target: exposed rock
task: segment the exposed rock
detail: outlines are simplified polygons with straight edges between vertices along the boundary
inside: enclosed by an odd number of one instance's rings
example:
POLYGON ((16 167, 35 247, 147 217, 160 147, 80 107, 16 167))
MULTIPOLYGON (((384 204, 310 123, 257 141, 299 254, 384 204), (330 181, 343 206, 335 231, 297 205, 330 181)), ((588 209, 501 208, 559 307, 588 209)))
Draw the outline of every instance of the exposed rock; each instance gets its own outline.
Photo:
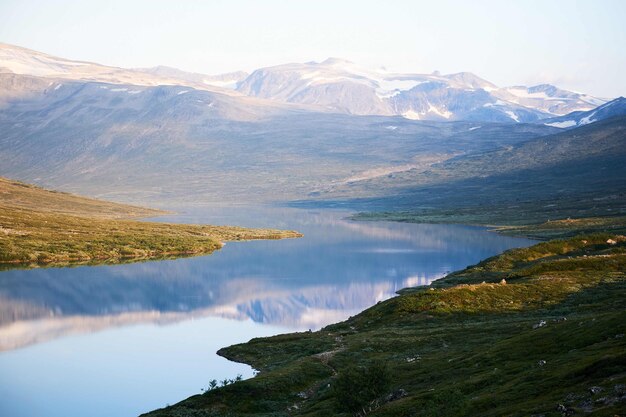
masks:
POLYGON ((608 239, 606 242, 607 244, 614 245, 617 243, 616 241, 612 239, 608 239))
POLYGON ((562 404, 558 404, 556 408, 556 410, 562 414, 562 416, 566 416, 573 415, 574 413, 574 411, 568 408, 564 405, 562 404))
POLYGON ((546 365, 547 362, 545 360, 542 360, 538 361, 538 366, 542 367, 542 366, 546 365))
POLYGON ((385 401, 388 402, 394 401, 407 396, 408 394, 406 390, 399 388, 401 389, 396 390, 385 397, 385 401))
POLYGON ((593 386, 589 388, 590 393, 593 395, 595 395, 604 390, 602 389, 604 388, 597 386, 593 386))
POLYGON ((534 325, 533 324, 533 329, 535 329, 546 326, 547 324, 548 323, 544 320, 540 320, 540 322, 534 325))

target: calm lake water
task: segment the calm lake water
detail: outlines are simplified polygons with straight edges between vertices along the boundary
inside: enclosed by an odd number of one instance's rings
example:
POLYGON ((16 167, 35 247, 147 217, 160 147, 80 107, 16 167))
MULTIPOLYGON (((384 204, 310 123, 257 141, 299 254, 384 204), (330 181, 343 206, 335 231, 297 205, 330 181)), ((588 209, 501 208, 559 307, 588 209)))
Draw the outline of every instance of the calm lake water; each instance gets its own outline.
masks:
POLYGON ((211 378, 252 377, 253 370, 245 365, 232 363, 214 354, 219 348, 258 337, 299 330, 317 329, 355 314, 407 286, 424 285, 446 274, 512 247, 528 246, 531 240, 500 236, 482 228, 453 225, 426 225, 380 222, 354 222, 346 220, 347 211, 233 207, 217 208, 174 209, 180 214, 157 219, 161 221, 224 224, 295 229, 305 234, 304 238, 276 241, 230 242, 221 250, 207 256, 174 260, 109 266, 0 271, 0 416, 15 417, 134 416, 201 392, 211 378))

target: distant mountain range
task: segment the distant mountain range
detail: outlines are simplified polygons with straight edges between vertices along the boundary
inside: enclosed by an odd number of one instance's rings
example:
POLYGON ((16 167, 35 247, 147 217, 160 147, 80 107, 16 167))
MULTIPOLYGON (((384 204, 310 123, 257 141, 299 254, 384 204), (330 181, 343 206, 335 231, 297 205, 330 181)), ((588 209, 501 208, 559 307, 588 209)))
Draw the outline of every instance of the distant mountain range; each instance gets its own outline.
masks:
POLYGON ((482 126, 472 122, 446 123, 410 120, 396 116, 359 116, 311 111, 300 106, 242 96, 238 97, 181 86, 145 86, 64 80, 0 73, 0 174, 54 188, 136 203, 172 200, 230 201, 301 198, 312 192, 325 189, 325 184, 344 181, 363 174, 369 177, 383 174, 370 171, 394 172, 425 163, 424 159, 438 161, 463 153, 489 150, 560 130, 538 124, 492 124, 482 126))
POLYGON ((368 71, 342 60, 332 59, 320 63, 290 64, 244 73, 207 76, 166 67, 125 69, 63 59, 8 45, 0 45, 0 175, 57 189, 128 202, 160 205, 224 202, 286 201, 308 199, 353 201, 364 198, 387 198, 380 206, 409 206, 437 200, 476 202, 489 198, 517 199, 519 195, 556 195, 576 184, 579 193, 590 191, 593 197, 619 187, 624 137, 625 98, 608 101, 547 86, 500 88, 469 73, 416 75, 368 71), (481 192, 481 199, 474 197, 477 190, 493 190, 493 198, 481 192))
POLYGON ((364 69, 346 60, 331 58, 322 62, 294 63, 258 69, 249 74, 240 72, 209 76, 161 66, 152 68, 126 69, 60 58, 8 44, 0 44, 0 72, 60 79, 146 86, 178 85, 230 95, 236 97, 250 96, 273 102, 295 104, 312 111, 341 113, 357 115, 397 115, 411 120, 470 121, 512 123, 534 122, 575 112, 589 111, 610 100, 564 90, 551 85, 499 87, 471 73, 466 72, 444 75, 438 73, 426 74, 394 73, 383 70, 364 69))
POLYGON ((605 99, 559 89, 550 85, 540 85, 532 87, 521 86, 501 88, 471 73, 466 72, 448 75, 434 74, 405 74, 366 70, 348 61, 337 59, 329 59, 320 63, 288 64, 256 70, 238 85, 237 90, 245 94, 278 101, 316 105, 343 113, 363 115, 397 115, 416 120, 465 120, 499 122, 531 122, 554 115, 561 115, 576 111, 589 110, 606 102, 605 99))

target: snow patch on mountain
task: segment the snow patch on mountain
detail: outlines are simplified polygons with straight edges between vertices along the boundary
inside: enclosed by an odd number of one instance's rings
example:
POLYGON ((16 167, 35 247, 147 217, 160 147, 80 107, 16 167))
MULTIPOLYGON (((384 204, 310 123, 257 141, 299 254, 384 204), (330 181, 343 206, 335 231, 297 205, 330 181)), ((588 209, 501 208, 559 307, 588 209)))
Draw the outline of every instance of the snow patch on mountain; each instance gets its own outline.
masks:
POLYGON ((577 125, 577 122, 573 120, 568 120, 566 121, 549 123, 545 123, 545 125, 553 127, 561 128, 565 128, 572 127, 577 125))
POLYGON ((518 123, 520 122, 518 115, 511 111, 508 110, 504 112, 513 120, 518 123))

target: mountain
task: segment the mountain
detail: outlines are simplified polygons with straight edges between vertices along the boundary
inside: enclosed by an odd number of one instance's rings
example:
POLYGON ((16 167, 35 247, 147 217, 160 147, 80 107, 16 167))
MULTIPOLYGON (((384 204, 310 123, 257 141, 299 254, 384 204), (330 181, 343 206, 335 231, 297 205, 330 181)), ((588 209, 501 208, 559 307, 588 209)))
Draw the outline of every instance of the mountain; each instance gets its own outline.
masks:
POLYGON ((303 202, 298 205, 344 205, 367 211, 404 211, 409 215, 390 218, 406 220, 419 218, 423 222, 433 221, 433 214, 440 221, 471 223, 498 224, 517 222, 538 222, 556 218, 604 216, 626 214, 626 172, 623 168, 626 162, 626 116, 607 119, 577 128, 535 138, 483 152, 468 153, 436 163, 387 176, 372 178, 335 188, 319 195, 320 202, 303 202))
POLYGON ((374 177, 402 171, 459 155, 507 146, 559 130, 549 126, 525 124, 478 124, 471 122, 440 123, 385 116, 352 116, 343 114, 316 112, 301 106, 176 86, 145 86, 62 80, 11 74, 0 74, 0 174, 56 189, 139 203, 283 200, 305 197, 335 183, 340 184, 359 176, 374 177))
POLYGON ((155 66, 157 67, 145 68, 139 68, 134 71, 152 74, 160 77, 181 80, 194 84, 203 84, 231 89, 236 89, 237 85, 246 78, 249 74, 243 71, 239 71, 216 75, 209 75, 198 73, 187 72, 176 68, 164 66, 155 66))
POLYGON ((564 116, 546 119, 540 122, 546 125, 561 128, 571 128, 583 126, 592 123, 614 117, 625 116, 626 114, 626 100, 624 97, 620 97, 589 111, 583 111, 573 112, 564 116))
MULTIPOLYGON (((257 70, 241 81, 243 74, 223 75, 221 82, 237 82, 237 91, 216 87, 193 88, 203 75, 161 67, 137 70, 127 70, 59 59, 20 48, 3 45, 1 62, 6 72, 0 72, 0 174, 62 190, 137 203, 276 201, 308 198, 374 198, 403 195, 408 206, 415 201, 411 193, 417 189, 456 182, 478 181, 486 175, 509 175, 513 162, 493 160, 481 166, 469 164, 469 157, 502 151, 559 131, 558 127, 541 124, 511 123, 542 118, 549 113, 520 104, 525 93, 529 102, 569 100, 575 106, 583 106, 576 100, 593 100, 546 86, 534 89, 502 89, 470 73, 415 75, 363 70, 349 62, 335 58, 319 63, 293 64, 257 70), (142 85, 136 77, 124 84, 123 79, 143 73, 151 83, 170 77, 181 85, 142 85), (497 96, 517 94, 519 103, 505 102, 497 96), (495 167, 504 167, 506 171, 494 172, 495 167), (35 77, 24 72, 45 74, 35 77), (87 79, 112 79, 108 82, 87 79)), ((458 189, 450 185, 434 194, 440 198, 469 195, 449 191, 458 189)), ((543 157, 529 155, 526 160, 530 166, 543 157)), ((559 143, 557 136, 549 136, 549 142, 559 143)), ((606 111, 600 108, 592 119, 606 111)))
POLYGON ((178 85, 233 95, 245 95, 283 103, 303 105, 316 111, 335 112, 358 115, 396 115, 415 120, 496 122, 509 123, 533 122, 578 111, 587 111, 604 104, 607 100, 565 90, 546 84, 530 87, 518 86, 501 88, 469 72, 444 75, 435 72, 431 74, 396 73, 382 69, 370 70, 340 58, 330 58, 322 62, 294 63, 258 69, 249 74, 238 72, 216 75, 199 74, 163 66, 148 68, 125 69, 87 62, 64 59, 8 44, 0 44, 0 72, 60 79, 88 81, 146 86, 178 85))
POLYGON ((228 86, 232 79, 238 80, 246 73, 234 73, 221 76, 211 76, 186 72, 165 67, 159 67, 144 69, 127 69, 102 65, 89 62, 64 59, 28 49, 8 44, 0 43, 0 73, 9 73, 59 79, 106 82, 116 84, 130 84, 144 86, 171 85, 184 85, 203 90, 229 92, 228 86))
POLYGON ((494 95, 500 99, 553 114, 563 115, 578 110, 585 110, 594 108, 607 102, 607 100, 590 96, 585 94, 573 92, 561 89, 549 84, 542 84, 531 87, 518 86, 512 87, 505 87, 494 92, 494 95))
POLYGON ((351 62, 331 57, 323 62, 294 63, 258 69, 239 84, 237 90, 243 94, 291 103, 312 104, 343 113, 362 115, 372 114, 385 115, 400 115, 410 119, 423 120, 467 120, 497 122, 530 122, 556 115, 561 115, 574 111, 589 110, 606 102, 606 100, 564 90, 548 85, 540 85, 532 87, 513 87, 501 88, 471 73, 466 72, 447 75, 442 75, 436 72, 431 74, 412 74, 392 73, 385 70, 370 70, 362 68, 351 62))

